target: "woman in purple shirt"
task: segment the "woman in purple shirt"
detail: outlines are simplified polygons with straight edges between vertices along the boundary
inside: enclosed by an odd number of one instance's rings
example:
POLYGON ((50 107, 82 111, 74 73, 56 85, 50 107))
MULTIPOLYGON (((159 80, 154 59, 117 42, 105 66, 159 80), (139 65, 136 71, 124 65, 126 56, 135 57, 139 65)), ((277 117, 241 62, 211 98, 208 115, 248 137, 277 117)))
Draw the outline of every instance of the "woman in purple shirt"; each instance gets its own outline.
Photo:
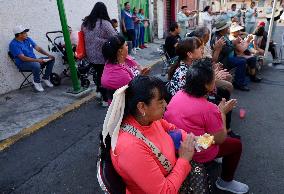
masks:
POLYGON ((102 105, 107 107, 107 100, 106 91, 101 86, 101 78, 104 67, 105 62, 106 62, 102 54, 102 48, 103 44, 107 41, 107 39, 117 34, 113 27, 109 16, 105 4, 101 2, 95 3, 95 5, 89 16, 84 19, 82 26, 82 30, 84 31, 85 39, 85 43, 87 58, 96 71, 96 76, 94 76, 94 81, 97 86, 97 92, 101 94, 102 98, 102 105))

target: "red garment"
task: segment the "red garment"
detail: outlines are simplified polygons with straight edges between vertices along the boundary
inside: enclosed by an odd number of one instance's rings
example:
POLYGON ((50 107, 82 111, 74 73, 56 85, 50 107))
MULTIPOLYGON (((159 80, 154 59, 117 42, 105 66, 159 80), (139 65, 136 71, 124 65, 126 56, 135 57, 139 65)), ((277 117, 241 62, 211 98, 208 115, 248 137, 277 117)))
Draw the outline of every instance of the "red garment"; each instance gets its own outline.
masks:
POLYGON ((236 170, 241 156, 242 150, 242 144, 240 140, 239 139, 227 137, 223 143, 219 145, 219 151, 217 157, 223 157, 222 164, 222 171, 221 176, 222 180, 228 181, 232 181, 234 179, 234 175, 236 170))
MULTIPOLYGON (((168 134, 167 131, 175 129, 175 126, 162 119, 154 122, 148 126, 142 126, 136 121, 134 117, 130 116, 123 121, 123 123, 128 123, 136 128, 162 152, 165 157, 169 160, 173 167, 172 171, 168 174, 158 160, 151 150, 143 141, 132 135, 126 132, 120 131, 116 147, 114 153, 111 150, 111 156, 112 162, 116 170, 123 179, 127 186, 127 194, 133 193, 138 194, 142 193, 153 194, 157 194, 161 193, 164 194, 177 193, 183 182, 189 173, 191 168, 190 164, 187 160, 180 158, 176 158, 174 144, 171 138, 168 134)), ((182 131, 183 139, 187 136, 186 132, 182 131)))

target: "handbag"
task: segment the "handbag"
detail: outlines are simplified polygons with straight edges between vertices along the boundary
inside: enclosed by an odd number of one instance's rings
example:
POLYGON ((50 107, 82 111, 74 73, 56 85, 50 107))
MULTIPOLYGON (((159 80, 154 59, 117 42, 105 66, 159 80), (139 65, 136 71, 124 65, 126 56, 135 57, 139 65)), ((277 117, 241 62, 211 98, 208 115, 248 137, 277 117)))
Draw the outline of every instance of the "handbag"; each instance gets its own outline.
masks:
POLYGON ((86 57, 85 41, 84 32, 81 28, 81 31, 78 32, 78 44, 76 48, 76 57, 80 60, 86 57))
POLYGON ((208 173, 204 164, 200 163, 198 163, 192 160, 190 163, 191 163, 192 169, 189 175, 185 180, 182 185, 179 191, 180 194, 212 194, 213 192, 213 185, 210 178, 208 173))

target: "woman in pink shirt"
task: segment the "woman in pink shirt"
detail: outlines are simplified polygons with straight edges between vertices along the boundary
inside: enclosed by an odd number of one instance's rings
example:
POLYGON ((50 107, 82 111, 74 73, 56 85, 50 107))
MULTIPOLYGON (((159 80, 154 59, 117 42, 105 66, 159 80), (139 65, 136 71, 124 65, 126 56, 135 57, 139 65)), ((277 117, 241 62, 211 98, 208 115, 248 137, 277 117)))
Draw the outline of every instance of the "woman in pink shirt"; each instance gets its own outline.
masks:
POLYGON ((222 170, 221 178, 216 181, 216 184, 219 189, 226 190, 231 192, 240 194, 243 193, 247 193, 249 189, 247 185, 233 180, 235 172, 239 162, 242 151, 242 145, 239 139, 227 137, 226 122, 226 114, 237 104, 235 99, 226 102, 224 98, 219 105, 219 106, 207 101, 206 96, 215 88, 215 74, 210 61, 202 59, 193 63, 193 64, 188 70, 186 77, 186 83, 184 89, 179 91, 171 100, 167 108, 164 118, 169 122, 174 124, 179 128, 187 130, 187 132, 191 132, 197 136, 207 133, 213 135, 214 137, 215 144, 207 149, 195 154, 193 160, 197 162, 204 163, 211 161, 219 157, 223 157, 222 170))
POLYGON ((164 86, 162 81, 157 78, 145 76, 136 76, 129 84, 129 86, 125 86, 116 91, 111 105, 106 116, 102 133, 104 141, 108 134, 111 138, 111 148, 110 152, 113 165, 116 170, 126 184, 127 193, 140 194, 144 193, 153 194, 177 194, 183 182, 191 170, 190 161, 194 153, 193 141, 194 137, 192 134, 188 135, 184 130, 175 129, 175 126, 162 119, 166 105, 164 98, 164 86), (129 132, 122 129, 126 125, 133 127, 156 146, 169 162, 171 167, 167 169, 158 159, 151 147, 142 140, 129 132), (183 141, 182 141, 178 150, 179 156, 177 157, 174 143, 168 132, 175 130, 181 132, 183 141))
POLYGON ((128 46, 125 40, 122 36, 117 35, 110 38, 105 43, 102 48, 102 52, 104 57, 107 61, 104 68, 101 80, 102 86, 107 89, 108 99, 110 103, 112 95, 116 89, 128 84, 134 77, 140 74, 144 75, 149 74, 150 68, 143 68, 134 61, 128 54, 128 46))

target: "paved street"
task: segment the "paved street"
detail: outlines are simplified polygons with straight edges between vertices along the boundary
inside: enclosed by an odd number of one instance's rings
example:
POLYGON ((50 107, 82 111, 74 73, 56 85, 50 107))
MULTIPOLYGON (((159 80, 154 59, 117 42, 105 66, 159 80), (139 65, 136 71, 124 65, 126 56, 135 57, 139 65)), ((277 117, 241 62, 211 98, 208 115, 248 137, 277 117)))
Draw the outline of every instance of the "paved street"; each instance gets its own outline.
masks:
MULTIPOLYGON (((96 101, 91 101, 80 108, 66 115, 62 118, 48 125, 29 137, 21 140, 8 149, 0 153, 0 173, 1 171, 0 183, 1 193, 27 194, 50 193, 84 193, 88 194, 95 193, 100 193, 100 189, 96 179, 96 159, 98 144, 98 135, 101 129, 106 109, 100 107, 96 101)), ((284 165, 284 143, 283 139, 284 135, 283 127, 284 113, 282 96, 284 96, 284 81, 283 72, 269 68, 263 69, 264 82, 260 84, 251 84, 252 91, 247 93, 235 91, 235 97, 239 98, 239 103, 238 107, 244 107, 247 111, 247 116, 243 121, 238 118, 237 108, 233 115, 233 128, 242 135, 244 146, 243 156, 237 174, 237 179, 248 183, 251 189, 249 193, 260 194, 265 194, 269 193, 278 194, 282 194, 284 190, 284 177, 283 173, 284 165)))
MULTIPOLYGON (((55 193, 62 194, 68 193, 73 194, 81 193, 86 194, 101 193, 99 186, 96 179, 96 158, 98 147, 98 135, 101 131, 106 109, 100 107, 99 103, 94 100, 82 106, 78 109, 51 123, 30 136, 22 139, 12 146, 4 151, 0 152, 0 193, 25 194, 51 194, 55 193)), ((284 90, 284 70, 277 70, 272 67, 265 67, 262 71, 263 82, 259 84, 250 84, 251 92, 246 92, 234 91, 234 97, 238 98, 238 107, 233 113, 233 119, 232 128, 237 132, 242 135, 243 147, 243 153, 241 162, 235 178, 246 183, 250 186, 250 194, 283 194, 284 190, 284 143, 283 139, 284 135, 283 125, 284 117, 284 106, 283 102, 284 90), (247 109, 247 114, 244 120, 240 120, 238 116, 239 107, 247 109)), ((157 73, 161 66, 156 66, 154 72, 157 73)), ((226 193, 217 190, 217 194, 224 194, 226 193)))

